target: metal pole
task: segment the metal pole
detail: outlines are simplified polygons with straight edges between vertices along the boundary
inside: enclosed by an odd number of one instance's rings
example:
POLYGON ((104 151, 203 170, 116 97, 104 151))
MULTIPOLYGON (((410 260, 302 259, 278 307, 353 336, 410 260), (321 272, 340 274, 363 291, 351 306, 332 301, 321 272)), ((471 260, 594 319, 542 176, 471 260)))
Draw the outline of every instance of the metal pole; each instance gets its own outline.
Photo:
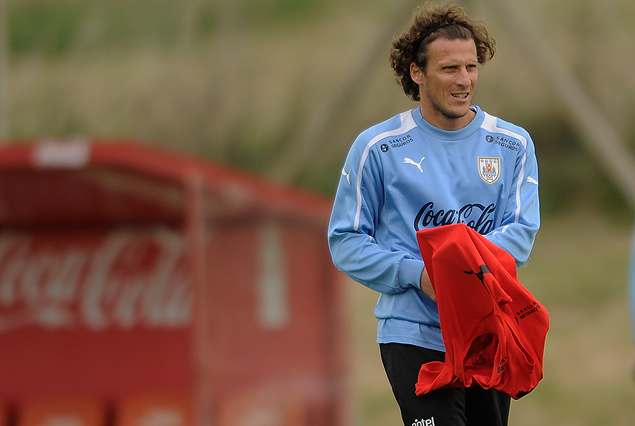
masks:
POLYGON ((201 175, 194 173, 188 178, 186 185, 185 216, 185 233, 188 249, 190 276, 192 280, 192 287, 195 295, 192 328, 192 345, 195 369, 194 398, 193 404, 197 426, 214 426, 213 409, 213 371, 211 351, 210 332, 209 297, 207 289, 207 277, 205 263, 205 251, 207 235, 206 219, 204 209, 204 183, 201 175))

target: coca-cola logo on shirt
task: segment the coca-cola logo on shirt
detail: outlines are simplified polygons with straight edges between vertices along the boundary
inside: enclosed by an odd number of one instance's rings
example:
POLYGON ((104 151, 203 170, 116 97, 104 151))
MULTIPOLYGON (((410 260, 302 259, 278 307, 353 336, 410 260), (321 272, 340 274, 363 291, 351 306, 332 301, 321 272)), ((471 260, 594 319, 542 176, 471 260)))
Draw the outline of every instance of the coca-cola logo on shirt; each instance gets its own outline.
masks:
POLYGON ((171 328, 189 325, 192 316, 193 294, 187 274, 184 239, 177 233, 164 228, 145 232, 117 231, 108 234, 58 235, 0 234, 0 333, 30 325, 38 325, 48 328, 85 328, 98 331, 108 327, 132 328, 138 326, 171 328))
POLYGON ((452 224, 463 223, 481 234, 486 234, 494 228, 493 216, 496 209, 496 205, 492 204, 486 206, 477 203, 471 204, 467 204, 459 209, 435 209, 435 204, 432 202, 428 202, 421 208, 416 217, 414 223, 414 227, 416 231, 424 229, 452 224))

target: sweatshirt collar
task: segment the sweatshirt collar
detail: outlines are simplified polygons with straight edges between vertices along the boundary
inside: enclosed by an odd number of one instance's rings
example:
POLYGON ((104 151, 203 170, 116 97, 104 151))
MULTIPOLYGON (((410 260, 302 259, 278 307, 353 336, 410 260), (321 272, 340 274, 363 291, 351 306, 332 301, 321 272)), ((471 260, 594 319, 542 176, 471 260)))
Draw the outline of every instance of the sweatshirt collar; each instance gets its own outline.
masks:
POLYGON ((472 105, 471 108, 476 114, 472 121, 468 125, 461 129, 453 131, 442 130, 430 124, 422 117, 420 107, 412 110, 412 115, 418 127, 430 135, 441 140, 453 141, 465 139, 480 128, 485 118, 485 114, 477 105, 472 105))

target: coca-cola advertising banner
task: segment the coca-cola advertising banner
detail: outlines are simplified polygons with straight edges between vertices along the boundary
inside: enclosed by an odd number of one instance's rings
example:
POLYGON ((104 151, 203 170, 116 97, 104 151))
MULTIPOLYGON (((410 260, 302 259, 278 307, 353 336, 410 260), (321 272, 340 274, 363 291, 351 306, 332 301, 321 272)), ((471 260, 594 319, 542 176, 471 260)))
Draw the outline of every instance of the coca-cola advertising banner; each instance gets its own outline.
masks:
POLYGON ((109 327, 130 328, 139 326, 172 328, 188 326, 192 315, 193 293, 186 273, 184 240, 179 233, 163 228, 144 231, 115 231, 108 233, 37 234, 33 235, 14 233, 0 234, 0 333, 30 325, 37 325, 48 329, 67 328, 85 328, 93 330, 102 330, 109 327))
POLYGON ((17 400, 34 395, 55 392, 83 392, 113 398, 150 389, 185 390, 192 384, 191 345, 191 329, 194 292, 187 274, 185 240, 181 233, 166 227, 149 229, 79 230, 31 233, 11 232, 0 233, 0 378, 0 399, 17 400))

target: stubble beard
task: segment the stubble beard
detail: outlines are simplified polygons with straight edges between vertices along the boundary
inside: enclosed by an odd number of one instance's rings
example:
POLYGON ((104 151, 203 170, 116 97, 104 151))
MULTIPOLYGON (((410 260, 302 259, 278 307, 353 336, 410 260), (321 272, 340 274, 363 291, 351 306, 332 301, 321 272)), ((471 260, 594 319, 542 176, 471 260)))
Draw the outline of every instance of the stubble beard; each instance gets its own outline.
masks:
POLYGON ((432 106, 434 110, 446 118, 453 120, 456 120, 464 117, 469 113, 470 109, 469 106, 464 113, 460 114, 454 113, 443 107, 430 92, 426 88, 426 96, 432 106))

